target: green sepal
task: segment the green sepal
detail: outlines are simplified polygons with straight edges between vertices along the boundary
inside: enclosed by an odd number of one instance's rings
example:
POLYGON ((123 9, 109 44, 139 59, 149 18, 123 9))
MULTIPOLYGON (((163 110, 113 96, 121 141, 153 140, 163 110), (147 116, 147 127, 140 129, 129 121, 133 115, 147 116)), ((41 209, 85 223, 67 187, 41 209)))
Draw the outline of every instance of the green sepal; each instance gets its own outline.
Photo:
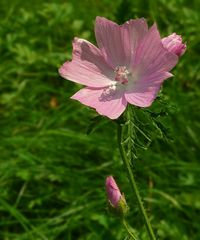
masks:
POLYGON ((118 203, 118 205, 116 208, 109 200, 108 205, 108 211, 112 214, 120 218, 123 218, 128 214, 129 208, 126 202, 124 195, 122 195, 118 203))

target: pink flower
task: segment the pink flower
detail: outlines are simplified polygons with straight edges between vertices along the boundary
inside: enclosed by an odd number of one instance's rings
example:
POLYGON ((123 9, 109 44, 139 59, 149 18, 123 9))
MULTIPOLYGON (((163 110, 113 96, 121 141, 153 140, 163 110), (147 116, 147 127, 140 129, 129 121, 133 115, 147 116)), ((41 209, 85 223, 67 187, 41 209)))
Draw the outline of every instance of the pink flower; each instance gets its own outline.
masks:
POLYGON ((176 34, 177 33, 174 33, 170 35, 169 36, 162 39, 162 43, 165 48, 169 51, 175 54, 180 57, 180 56, 184 54, 186 50, 186 44, 183 44, 182 42, 182 38, 181 36, 176 34))
POLYGON ((122 195, 113 177, 111 176, 110 176, 106 178, 106 190, 108 199, 112 205, 116 208, 118 207, 120 199, 122 198, 122 195))
POLYGON ((98 48, 86 40, 75 38, 73 44, 73 58, 71 62, 67 62, 58 70, 61 76, 72 81, 86 86, 71 97, 90 107, 95 108, 98 113, 113 119, 118 118, 124 111, 128 103, 141 107, 146 107, 150 106, 156 97, 160 89, 162 82, 173 75, 169 71, 178 63, 178 56, 164 47, 159 33, 155 24, 148 29, 147 22, 143 19, 130 20, 122 25, 119 25, 111 21, 101 17, 96 17, 95 31, 98 48))

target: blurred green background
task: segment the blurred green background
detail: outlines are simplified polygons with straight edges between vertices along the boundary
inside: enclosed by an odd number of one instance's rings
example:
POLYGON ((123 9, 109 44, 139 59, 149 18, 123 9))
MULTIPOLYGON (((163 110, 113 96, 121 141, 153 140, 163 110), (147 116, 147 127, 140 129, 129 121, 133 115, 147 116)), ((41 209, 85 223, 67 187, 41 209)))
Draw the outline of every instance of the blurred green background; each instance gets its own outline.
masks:
POLYGON ((163 92, 169 103, 175 106, 175 110, 168 114, 168 124, 174 141, 155 139, 148 150, 142 153, 142 157, 135 161, 136 174, 139 187, 159 240, 200 240, 200 169, 199 165, 200 103, 199 75, 200 65, 199 57, 200 49, 199 25, 200 21, 200 7, 199 0, 161 0, 157 1, 121 0, 46 1, 42 0, 14 1, 1 0, 0 9, 0 131, 0 240, 116 240, 125 239, 126 234, 119 221, 107 213, 104 183, 106 176, 113 174, 125 195, 131 209, 128 222, 139 232, 141 239, 148 239, 136 204, 133 200, 117 147, 116 134, 116 125, 106 119, 90 136, 86 134, 89 123, 96 113, 92 110, 69 98, 81 87, 59 77, 58 68, 65 61, 71 58, 71 42, 75 36, 83 38, 95 43, 94 30, 94 20, 97 15, 106 17, 119 23, 135 17, 145 17, 151 25, 155 20, 163 37, 173 32, 181 34, 188 47, 186 53, 172 72, 176 76, 165 82, 163 92))

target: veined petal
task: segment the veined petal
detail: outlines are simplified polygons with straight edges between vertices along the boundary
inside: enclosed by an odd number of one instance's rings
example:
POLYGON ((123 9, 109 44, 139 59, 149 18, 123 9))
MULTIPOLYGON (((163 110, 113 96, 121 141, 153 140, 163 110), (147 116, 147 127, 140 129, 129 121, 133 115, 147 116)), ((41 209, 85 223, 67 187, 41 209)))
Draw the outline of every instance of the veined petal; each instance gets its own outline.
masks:
POLYGON ((134 88, 126 90, 125 95, 126 100, 131 104, 141 107, 149 107, 152 103, 156 97, 160 89, 160 87, 163 81, 168 78, 173 76, 171 73, 167 72, 156 72, 158 73, 153 73, 149 76, 145 78, 141 81, 136 84, 134 88))
POLYGON ((163 47, 162 43, 156 24, 154 24, 149 30, 148 32, 141 42, 136 52, 136 54, 133 63, 133 68, 138 68, 141 76, 149 75, 154 72, 169 71, 176 65, 178 61, 178 57, 163 47))
POLYGON ((145 20, 141 19, 131 20, 122 25, 119 25, 113 22, 102 17, 97 17, 95 25, 95 31, 97 43, 104 56, 106 61, 109 65, 113 67, 120 66, 125 66, 129 67, 138 45, 144 37, 148 30, 148 27, 145 20))
POLYGON ((117 91, 116 94, 109 99, 102 99, 103 89, 90 88, 88 87, 80 90, 70 98, 75 99, 77 100, 83 104, 90 107, 95 108, 97 112, 101 115, 107 116, 107 117, 111 119, 115 119, 119 117, 125 109, 127 104, 127 102, 125 99, 124 95, 124 91, 117 91))
POLYGON ((73 44, 73 58, 71 62, 65 62, 59 70, 60 75, 64 78, 72 81, 78 83, 88 86, 93 87, 104 87, 110 85, 112 81, 113 75, 113 71, 108 65, 105 61, 99 49, 89 42, 85 40, 81 39, 75 38, 73 44))

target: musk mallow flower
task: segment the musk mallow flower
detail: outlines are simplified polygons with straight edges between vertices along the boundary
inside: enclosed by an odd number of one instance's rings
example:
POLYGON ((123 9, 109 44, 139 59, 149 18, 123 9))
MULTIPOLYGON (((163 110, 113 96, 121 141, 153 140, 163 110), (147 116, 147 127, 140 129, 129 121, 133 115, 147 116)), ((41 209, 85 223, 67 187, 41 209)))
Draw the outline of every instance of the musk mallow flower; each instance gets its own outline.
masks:
POLYGON ((93 108, 100 114, 108 117, 111 119, 116 119, 123 113, 128 103, 140 107, 149 107, 156 97, 164 80, 174 75, 169 72, 177 63, 179 54, 173 51, 169 44, 166 44, 166 40, 162 40, 158 30, 156 24, 148 28, 146 21, 142 18, 128 21, 121 26, 103 17, 97 17, 95 24, 95 32, 98 48, 91 43, 83 39, 75 38, 73 42, 73 59, 69 62, 65 62, 59 70, 60 75, 64 78, 86 86, 70 97, 79 101, 83 104, 93 108))

